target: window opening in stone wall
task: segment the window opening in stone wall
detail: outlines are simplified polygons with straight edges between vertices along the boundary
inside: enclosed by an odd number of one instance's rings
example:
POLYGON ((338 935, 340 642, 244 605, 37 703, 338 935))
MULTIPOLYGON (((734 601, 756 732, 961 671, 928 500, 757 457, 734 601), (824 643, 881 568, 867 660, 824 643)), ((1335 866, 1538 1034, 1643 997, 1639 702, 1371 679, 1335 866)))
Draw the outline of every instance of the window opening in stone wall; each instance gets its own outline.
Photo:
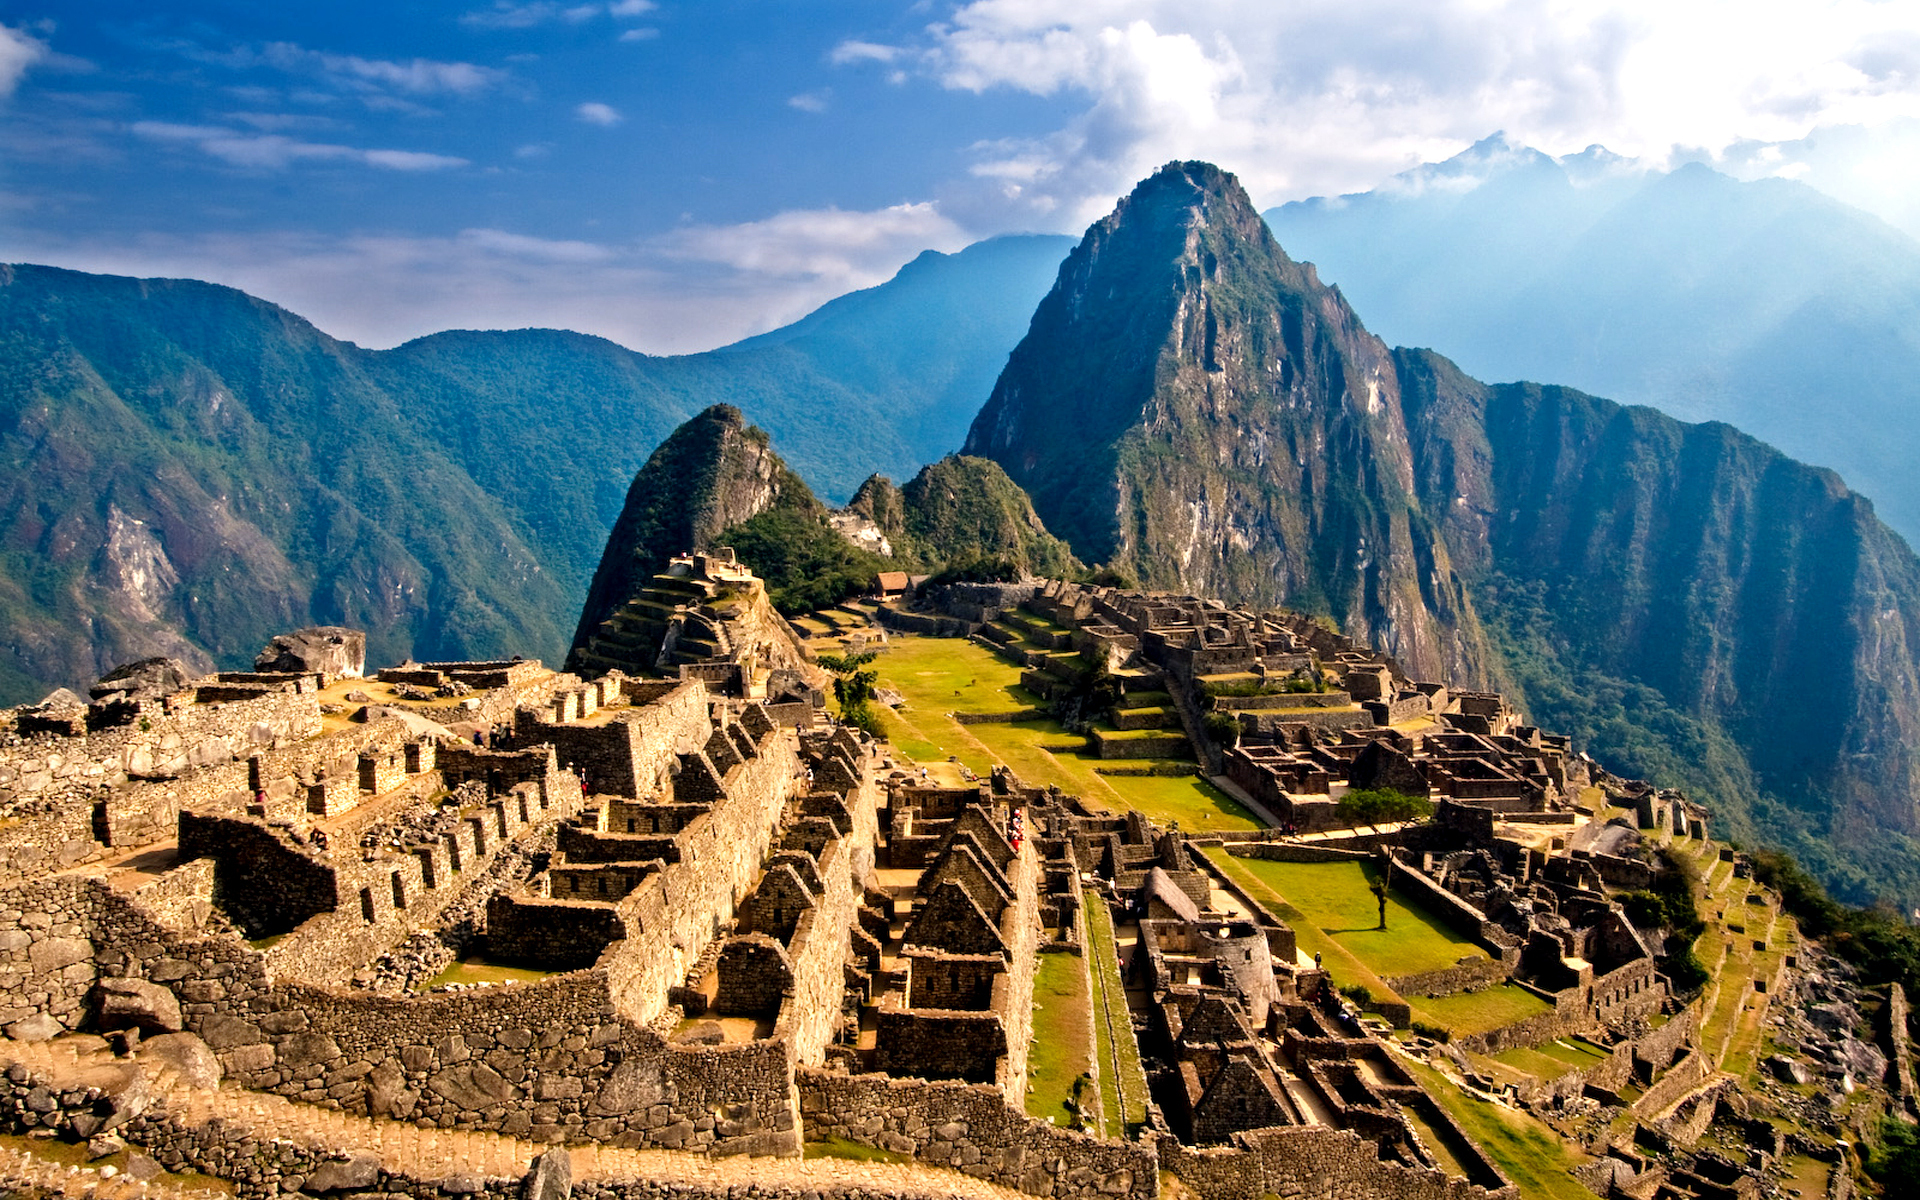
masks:
POLYGON ((395 909, 405 909, 407 905, 402 877, 396 872, 391 875, 391 887, 395 909))
POLYGON ((362 888, 360 892, 361 906, 364 920, 370 924, 375 920, 375 907, 373 895, 371 888, 362 888))

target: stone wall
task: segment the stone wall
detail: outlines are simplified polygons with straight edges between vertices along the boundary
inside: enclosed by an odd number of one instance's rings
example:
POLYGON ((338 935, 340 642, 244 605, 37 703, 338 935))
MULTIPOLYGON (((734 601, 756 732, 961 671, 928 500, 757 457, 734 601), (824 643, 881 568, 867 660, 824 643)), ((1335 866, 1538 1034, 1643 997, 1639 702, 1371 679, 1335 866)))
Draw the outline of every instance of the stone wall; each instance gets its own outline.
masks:
POLYGON ((174 816, 184 806, 214 804, 226 798, 243 805, 248 779, 245 758, 259 753, 281 758, 294 753, 321 727, 315 696, 289 691, 260 694, 226 703, 193 703, 189 694, 92 708, 89 719, 105 716, 117 722, 69 736, 33 735, 15 746, 0 748, 0 811, 16 818, 0 832, 0 879, 28 877, 52 867, 66 867, 96 860, 109 848, 142 845, 171 836, 174 816))
POLYGON ((1513 957, 1475 957, 1464 957, 1454 966, 1440 970, 1402 976, 1386 977, 1382 980, 1397 993, 1404 996, 1443 997, 1504 983, 1511 974, 1514 963, 1513 957))
POLYGON ((1114 1200, 1146 1200, 1157 1193, 1156 1154, 1151 1146, 1099 1139, 1053 1126, 1016 1109, 997 1086, 894 1078, 878 1075, 847 1076, 817 1068, 798 1072, 801 1103, 810 1138, 838 1138, 900 1154, 1040 1196, 1114 1200))
POLYGON ((793 975, 792 993, 781 1006, 774 1033, 785 1041, 796 1063, 811 1066, 824 1062, 826 1048, 837 1031, 846 984, 845 966, 850 950, 850 930, 857 924, 864 883, 872 869, 877 827, 878 787, 868 775, 846 798, 851 827, 847 833, 828 844, 818 860, 823 892, 802 919, 787 947, 793 975))
MULTIPOLYGON (((243 1122, 200 1116, 154 1103, 117 1125, 112 1131, 171 1171, 190 1171, 231 1182, 233 1193, 242 1200, 274 1200, 290 1194, 352 1191, 354 1195, 439 1200, 458 1195, 478 1200, 520 1200, 540 1193, 532 1185, 532 1177, 490 1177, 480 1169, 449 1177, 430 1176, 415 1169, 395 1171, 363 1159, 349 1159, 318 1136, 306 1141, 266 1137, 243 1122)), ((802 1193, 790 1186, 703 1179, 688 1171, 675 1178, 598 1178, 576 1183, 574 1195, 615 1200, 937 1200, 951 1193, 833 1183, 802 1193)), ((98 1103, 83 1092, 61 1088, 0 1056, 0 1131, 20 1135, 46 1129, 76 1138, 99 1122, 98 1103)))
POLYGON ((581 725, 554 721, 550 707, 521 707, 514 712, 514 744, 524 746, 551 743, 562 766, 586 776, 589 792, 637 797, 658 794, 665 788, 674 755, 698 750, 706 742, 707 688, 695 681, 685 681, 640 707, 618 713, 601 725, 581 725))
POLYGON ((1264 1129, 1235 1135, 1232 1147, 1188 1149, 1169 1136, 1160 1138, 1160 1163, 1203 1200, 1258 1200, 1271 1194, 1298 1200, 1345 1200, 1357 1196, 1390 1197, 1394 1200, 1511 1200, 1519 1195, 1517 1186, 1502 1179, 1493 1189, 1434 1170, 1417 1169, 1379 1160, 1378 1144, 1349 1131, 1314 1125, 1264 1129))
POLYGON ((675 796, 692 803, 704 798, 685 793, 719 784, 710 810, 676 835, 680 860, 666 864, 619 903, 624 921, 647 940, 646 951, 613 956, 607 965, 615 997, 624 1011, 643 1024, 654 1021, 667 1008, 667 989, 682 983, 688 969, 734 912, 735 904, 749 892, 772 845, 772 835, 783 808, 804 775, 793 734, 785 731, 764 736, 756 757, 739 764, 721 778, 704 754, 684 756, 675 796))

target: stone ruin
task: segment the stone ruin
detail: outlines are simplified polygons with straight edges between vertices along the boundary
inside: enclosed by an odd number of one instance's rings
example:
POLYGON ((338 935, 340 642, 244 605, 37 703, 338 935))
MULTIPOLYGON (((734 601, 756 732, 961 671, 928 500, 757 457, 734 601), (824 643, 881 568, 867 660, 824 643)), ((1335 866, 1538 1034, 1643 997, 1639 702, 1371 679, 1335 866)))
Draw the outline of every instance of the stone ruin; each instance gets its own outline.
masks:
MULTIPOLYGON (((1392 662, 1303 620, 1196 601, 1056 583, 954 590, 944 621, 1046 619, 1061 644, 1171 702, 1142 728, 1185 740, 1206 705, 1234 716, 1243 737, 1218 753, 1221 775, 1298 832, 1327 828, 1338 793, 1382 785, 1438 800, 1437 819, 1416 829, 1347 831, 1311 848, 1276 830, 1197 837, 1026 784, 1004 769, 962 788, 917 780, 873 740, 821 717, 819 678, 794 640, 759 615, 759 582, 718 553, 679 561, 655 600, 605 631, 591 677, 524 661, 401 664, 367 674, 337 630, 276 639, 252 670, 195 678, 150 663, 71 701, 8 713, 0 789, 0 1025, 18 1045, 69 1044, 122 1065, 194 1060, 197 1075, 381 1127, 494 1132, 531 1147, 561 1144, 791 1157, 804 1142, 839 1138, 1041 1196, 1153 1196, 1165 1169, 1206 1200, 1322 1191, 1410 1200, 1514 1195, 1513 1183, 1426 1093, 1380 1037, 1407 1006, 1356 1010, 1300 950, 1292 927, 1234 884, 1223 856, 1369 858, 1486 952, 1449 970, 1388 980, 1403 995, 1521 986, 1548 1002, 1548 1017, 1478 1038, 1486 1053, 1580 1032, 1613 1049, 1587 1094, 1662 1087, 1690 1056, 1697 1023, 1659 975, 1657 931, 1636 929, 1616 894, 1648 885, 1647 843, 1704 831, 1704 813, 1680 796, 1613 779, 1488 695, 1405 680, 1392 662), (1140 1050, 1143 1114, 1126 1139, 1104 1139, 1099 1087, 1078 1089, 1074 1129, 1026 1115, 1037 971, 1048 954, 1084 965, 1114 954, 1130 1012, 1113 1032, 1140 1050), (1598 786, 1632 818, 1586 821, 1582 789, 1598 786), (1094 936, 1099 909, 1121 940, 1094 936)), ((193 1166, 227 1163, 224 1127, 140 1114, 110 1095, 86 1111, 30 1108, 28 1085, 0 1108, 18 1128, 121 1128, 193 1166)), ((1810 1025, 1801 1042, 1866 1071, 1857 1038, 1810 1025)), ((1027 684, 1043 696, 1063 681, 1055 660, 1025 663, 1027 684)), ((391 1174, 393 1191, 430 1184, 391 1174)))

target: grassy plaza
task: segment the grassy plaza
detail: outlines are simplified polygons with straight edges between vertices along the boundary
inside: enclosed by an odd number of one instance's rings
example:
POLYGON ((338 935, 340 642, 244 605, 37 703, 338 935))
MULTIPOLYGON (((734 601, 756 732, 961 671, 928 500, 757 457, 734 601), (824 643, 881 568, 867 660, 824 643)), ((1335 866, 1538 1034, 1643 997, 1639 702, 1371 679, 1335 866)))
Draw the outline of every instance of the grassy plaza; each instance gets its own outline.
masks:
MULTIPOLYGON (((1040 701, 1019 685, 1020 669, 984 647, 964 639, 895 635, 875 663, 881 686, 900 692, 904 706, 881 714, 895 751, 920 764, 944 763, 950 755, 981 776, 1003 763, 1032 785, 1054 784, 1096 806, 1119 812, 1137 809, 1156 821, 1189 830, 1257 829, 1260 824, 1246 809, 1198 774, 1154 776, 1103 775, 1095 767, 1106 765, 1086 751, 1085 740, 1049 718, 1034 716, 1019 721, 962 724, 950 714, 1033 713, 1040 701)), ((1128 760, 1126 768, 1143 768, 1158 760, 1128 760)))

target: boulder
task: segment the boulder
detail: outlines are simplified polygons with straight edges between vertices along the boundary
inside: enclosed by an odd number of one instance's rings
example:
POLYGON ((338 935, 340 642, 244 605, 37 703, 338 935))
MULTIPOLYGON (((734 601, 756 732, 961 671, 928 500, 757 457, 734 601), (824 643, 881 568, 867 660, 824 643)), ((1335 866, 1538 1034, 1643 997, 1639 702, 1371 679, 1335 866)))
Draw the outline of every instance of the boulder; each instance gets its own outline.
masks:
POLYGON ((125 1163, 124 1174, 140 1182, 149 1182, 164 1173, 164 1168, 155 1160, 147 1155, 135 1152, 129 1155, 125 1163))
POLYGON ((275 636, 255 659, 254 668, 257 672, 276 673, 323 673, 336 677, 364 677, 366 634, 341 627, 309 627, 290 633, 275 636))
POLYGON ((97 701, 120 693, 130 699, 144 699, 173 694, 188 686, 198 675, 178 660, 165 657, 155 657, 121 665, 103 676, 89 688, 89 695, 97 701))
POLYGON ((40 1012, 6 1026, 6 1034, 12 1040, 24 1042, 45 1042, 67 1031, 60 1022, 45 1012, 40 1012))
POLYGON ((1782 1082, 1798 1085, 1804 1085, 1809 1081, 1810 1075, 1805 1066, 1797 1060, 1786 1055, 1774 1055, 1766 1061, 1768 1065, 1782 1082))
POLYGON ((321 1193, 370 1190, 378 1181, 381 1167, 379 1158, 371 1153, 356 1154, 346 1161, 330 1161, 320 1164, 305 1181, 304 1190, 311 1193, 321 1193))
POLYGON ((127 1143, 118 1137, 110 1134, 102 1134, 90 1139, 86 1148, 89 1161, 110 1157, 125 1150, 127 1143))
POLYGON ((31 706, 39 710, 51 712, 86 707, 87 701, 69 689, 61 687, 44 697, 37 705, 31 706))
POLYGON ((522 1200, 570 1200, 571 1186, 571 1169, 569 1152, 563 1147, 555 1146, 536 1158, 522 1184, 522 1200))
POLYGON ((218 1087, 224 1072, 212 1049, 200 1038, 190 1033, 178 1032, 149 1037, 140 1043, 139 1052, 141 1058, 171 1068, 187 1086, 199 1089, 210 1089, 218 1087))
POLYGON ((140 979, 110 978, 99 981, 100 1000, 99 1019, 103 1028, 132 1027, 155 1033, 177 1033, 185 1027, 177 998, 169 988, 140 979))

